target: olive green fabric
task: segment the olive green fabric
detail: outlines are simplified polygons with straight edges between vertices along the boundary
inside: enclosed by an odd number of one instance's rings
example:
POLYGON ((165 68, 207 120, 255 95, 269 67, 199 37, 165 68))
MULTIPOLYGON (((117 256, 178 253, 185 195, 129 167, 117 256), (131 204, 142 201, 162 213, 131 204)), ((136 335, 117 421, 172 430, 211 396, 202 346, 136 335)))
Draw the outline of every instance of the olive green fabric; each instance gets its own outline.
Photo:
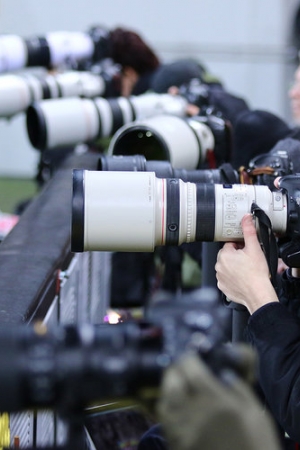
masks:
POLYGON ((17 205, 21 202, 25 201, 31 198, 36 195, 37 191, 37 186, 35 181, 30 179, 10 178, 0 177, 0 211, 7 213, 15 213, 17 205))
POLYGON ((264 411, 262 406, 254 394, 251 387, 244 380, 228 373, 227 382, 221 382, 215 377, 210 369, 196 356, 189 355, 167 369, 164 375, 161 390, 160 398, 157 405, 157 414, 170 445, 170 450, 279 450, 280 448, 273 421, 269 415, 264 411))

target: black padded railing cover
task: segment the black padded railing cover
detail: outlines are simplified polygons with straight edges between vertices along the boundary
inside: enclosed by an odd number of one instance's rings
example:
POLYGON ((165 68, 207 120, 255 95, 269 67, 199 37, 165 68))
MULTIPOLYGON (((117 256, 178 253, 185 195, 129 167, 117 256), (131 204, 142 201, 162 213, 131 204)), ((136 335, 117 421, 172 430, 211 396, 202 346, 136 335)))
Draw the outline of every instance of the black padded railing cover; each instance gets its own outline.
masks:
POLYGON ((30 203, 21 216, 19 221, 0 245, 0 323, 28 323, 35 319, 43 319, 56 293, 57 279, 59 271, 67 268, 73 256, 70 250, 72 189, 72 168, 96 170, 99 156, 93 152, 80 155, 71 154, 61 167, 45 185, 40 192, 30 203))

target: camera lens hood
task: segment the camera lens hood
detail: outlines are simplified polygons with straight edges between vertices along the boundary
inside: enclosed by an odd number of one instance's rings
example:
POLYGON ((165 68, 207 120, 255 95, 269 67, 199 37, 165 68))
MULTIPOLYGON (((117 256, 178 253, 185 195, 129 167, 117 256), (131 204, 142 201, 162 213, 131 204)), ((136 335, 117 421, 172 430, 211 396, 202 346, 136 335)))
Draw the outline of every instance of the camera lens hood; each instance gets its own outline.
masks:
POLYGON ((73 169, 73 186, 72 209, 72 214, 71 237, 71 252, 84 252, 84 171, 81 169, 73 169))
POLYGON ((46 149, 47 145, 47 130, 45 118, 43 111, 41 107, 37 101, 28 107, 26 114, 26 123, 28 135, 31 145, 35 148, 42 151, 46 149))

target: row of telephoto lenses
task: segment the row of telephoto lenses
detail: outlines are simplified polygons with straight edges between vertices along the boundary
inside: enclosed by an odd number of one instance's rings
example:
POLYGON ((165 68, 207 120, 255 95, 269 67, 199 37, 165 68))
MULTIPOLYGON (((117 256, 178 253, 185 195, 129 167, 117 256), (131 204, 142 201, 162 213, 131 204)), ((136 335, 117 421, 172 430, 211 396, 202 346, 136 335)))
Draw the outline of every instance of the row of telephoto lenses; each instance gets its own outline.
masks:
POLYGON ((42 36, 36 36, 25 38, 17 35, 9 34, 4 34, 0 36, 0 73, 13 72, 24 68, 33 67, 38 67, 53 68, 63 65, 78 67, 79 63, 89 61, 94 62, 106 58, 108 54, 109 32, 105 27, 96 26, 91 28, 86 32, 81 32, 57 31, 48 33, 42 36))
MULTIPOLYGON (((244 215, 258 208, 268 216, 273 230, 279 238, 293 239, 299 234, 300 220, 300 213, 297 200, 299 189, 299 163, 300 141, 291 138, 287 138, 278 142, 270 152, 260 155, 249 162, 248 177, 252 173, 252 184, 240 184, 240 173, 234 170, 228 162, 215 169, 174 169, 168 161, 147 161, 142 155, 128 156, 100 156, 97 171, 77 169, 73 170, 72 233, 72 249, 76 252, 99 250, 128 251, 153 251, 157 245, 179 245, 186 242, 238 241, 242 239, 241 220, 244 215), (279 190, 275 188, 273 183, 276 176, 281 176, 279 190), (257 170, 268 167, 266 172, 257 170)), ((297 258, 292 262, 298 266, 300 262, 297 258)))
POLYGON ((26 110, 28 106, 34 102, 46 99, 52 99, 64 97, 88 97, 115 95, 114 82, 115 77, 120 68, 108 58, 109 46, 109 31, 102 26, 92 27, 88 32, 69 32, 65 31, 51 32, 43 36, 35 36, 28 38, 8 34, 0 36, 0 95, 1 99, 0 106, 0 117, 8 118, 26 110))
POLYGON ((200 108, 198 116, 188 117, 186 113, 189 96, 149 93, 127 98, 114 96, 112 85, 119 68, 107 61, 109 32, 101 27, 94 27, 87 33, 50 33, 42 37, 26 39, 11 35, 0 37, 0 85, 1 102, 0 117, 7 117, 25 111, 28 136, 33 147, 41 151, 58 149, 83 143, 91 144, 102 138, 111 138, 106 157, 119 158, 118 168, 99 157, 99 171, 73 170, 72 251, 99 250, 126 251, 152 251, 158 245, 179 245, 184 242, 240 240, 242 236, 240 225, 241 218, 256 203, 267 213, 277 234, 284 235, 289 228, 287 212, 292 209, 285 191, 273 191, 269 185, 239 184, 239 175, 230 166, 232 139, 232 127, 225 117, 213 108, 200 108), (150 164, 146 169, 128 170, 129 157, 141 165, 150 164), (36 66, 43 68, 40 72, 6 73, 36 66), (63 64, 69 69, 63 72, 49 73, 48 69, 63 64), (157 167, 158 163, 169 163, 166 176, 157 167), (93 66, 94 61, 104 61, 99 65, 93 66))
MULTIPOLYGON (((112 137, 109 154, 143 154, 149 159, 168 159, 176 167, 185 167, 189 169, 199 167, 212 153, 218 163, 229 158, 231 129, 221 116, 213 115, 190 118, 186 117, 187 98, 191 89, 183 95, 156 94, 152 93, 126 98, 114 96, 113 80, 117 77, 120 68, 109 60, 110 43, 110 32, 102 26, 94 26, 87 33, 77 32, 52 32, 40 37, 24 38, 14 35, 0 35, 0 73, 5 74, 0 77, 0 117, 7 118, 26 110, 26 122, 28 137, 33 147, 41 151, 65 147, 76 146, 79 142, 92 143, 102 138, 112 137), (39 72, 17 72, 21 69, 34 67, 45 68, 39 72), (72 70, 49 72, 49 68, 62 67, 72 70), (185 155, 180 149, 185 146, 185 155)), ((198 84, 193 90, 192 95, 206 99, 204 88, 198 84)))
MULTIPOLYGON (((192 193, 188 183, 180 183, 174 178, 169 181, 161 179, 158 183, 154 173, 161 167, 161 174, 172 171, 172 176, 178 176, 179 172, 173 172, 173 166, 195 169, 203 165, 209 153, 227 153, 228 124, 218 116, 185 118, 186 99, 180 96, 151 94, 127 99, 119 97, 109 98, 107 93, 108 81, 114 77, 114 67, 103 66, 96 72, 74 70, 53 74, 45 71, 4 74, 0 79, 0 117, 9 118, 25 110, 30 142, 43 154, 44 150, 58 152, 65 146, 89 143, 104 137, 112 137, 110 149, 111 156, 99 154, 99 170, 94 172, 94 182, 90 177, 93 172, 74 170, 73 215, 74 251, 86 249, 81 229, 84 221, 98 227, 93 213, 98 209, 100 223, 111 228, 125 227, 121 233, 106 229, 109 234, 107 248, 111 251, 115 233, 130 236, 128 219, 127 200, 131 197, 132 204, 149 223, 138 241, 138 250, 144 248, 152 227, 162 220, 161 213, 172 219, 166 242, 179 243, 173 235, 176 220, 183 218, 178 201, 182 192, 186 190, 187 200, 192 193), (105 208, 101 200, 92 209, 83 207, 90 195, 90 189, 108 202, 105 208), (129 152, 144 152, 148 155, 117 156, 113 153, 123 153, 127 148, 129 152), (160 207, 159 192, 163 194, 163 201, 168 202, 167 211, 160 207), (109 184, 104 179, 100 183, 101 174, 113 175, 109 184), (141 191, 139 197, 132 197, 132 187, 141 191), (134 175, 129 185, 124 172, 129 176, 134 175), (148 208, 155 204, 156 216, 148 208), (103 213, 108 215, 107 223, 103 223, 103 213), (118 203, 114 205, 114 196, 119 197, 118 203)), ((7 371, 1 371, 1 388, 0 403, 2 411, 15 412, 26 409, 49 408, 62 413, 68 429, 68 443, 61 448, 83 449, 86 445, 83 419, 85 406, 107 398, 131 397, 145 388, 148 397, 149 387, 155 387, 152 394, 155 398, 163 369, 188 348, 192 348, 195 332, 205 331, 205 342, 196 349, 207 356, 223 338, 228 326, 229 310, 219 309, 217 294, 209 289, 198 291, 196 296, 172 299, 172 305, 160 304, 147 310, 146 322, 126 321, 115 325, 102 323, 97 326, 85 323, 67 327, 17 326, 0 327, 0 360, 7 371), (188 317, 195 312, 209 318, 210 324, 191 324, 188 317), (75 387, 80 384, 80 394, 75 394, 75 387)), ((102 34, 95 28, 92 34, 50 34, 42 38, 26 40, 13 36, 0 37, 0 73, 38 65, 46 68, 63 63, 76 68, 77 59, 92 58, 94 51, 99 57, 102 34)), ((178 169, 181 175, 191 176, 187 169, 178 169)), ((235 177, 235 172, 227 168, 228 177, 235 177)), ((193 239, 193 226, 187 225, 193 239)), ((139 221, 135 225, 136 230, 143 224, 139 221)), ((188 200, 187 206, 192 212, 192 206, 188 200)))
POLYGON ((75 98, 56 100, 45 100, 29 107, 27 111, 27 129, 31 144, 36 148, 42 150, 78 144, 82 142, 94 142, 103 137, 111 137, 108 154, 143 154, 148 159, 167 159, 176 167, 183 167, 190 169, 198 167, 205 162, 209 154, 213 154, 218 163, 229 160, 231 144, 231 129, 227 122, 222 118, 215 115, 208 115, 189 117, 185 117, 186 101, 183 97, 166 94, 149 93, 127 98, 121 97, 110 99, 99 97, 92 99, 85 99, 75 98))

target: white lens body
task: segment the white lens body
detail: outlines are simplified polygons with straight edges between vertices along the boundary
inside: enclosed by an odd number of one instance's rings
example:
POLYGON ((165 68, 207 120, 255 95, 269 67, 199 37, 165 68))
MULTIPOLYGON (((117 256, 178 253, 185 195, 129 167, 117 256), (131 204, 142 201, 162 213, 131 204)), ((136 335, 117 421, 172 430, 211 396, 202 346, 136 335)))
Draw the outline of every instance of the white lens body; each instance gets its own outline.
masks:
POLYGON ((65 63, 69 61, 77 61, 89 58, 93 55, 94 47, 93 41, 89 35, 85 33, 79 32, 75 32, 60 31, 56 32, 51 32, 46 35, 46 39, 49 47, 51 64, 55 66, 65 63))
POLYGON ((14 35, 2 35, 0 38, 0 73, 17 70, 22 68, 27 65, 27 59, 28 55, 27 52, 27 48, 25 42, 21 37, 14 35))
POLYGON ((47 148, 53 148, 61 146, 72 145, 94 139, 97 135, 99 126, 99 117, 94 102, 88 99, 72 98, 56 99, 44 100, 39 104, 44 116, 47 133, 47 148))
MULTIPOLYGON (((137 114, 146 115, 152 115, 161 110, 160 94, 145 94, 142 100, 136 98, 132 101, 124 97, 109 100, 98 96, 105 91, 105 84, 103 79, 99 76, 87 73, 70 71, 54 76, 49 75, 44 78, 51 93, 51 99, 39 101, 39 108, 43 123, 45 122, 47 138, 47 149, 55 148, 61 146, 74 145, 101 137, 102 138, 111 137, 119 123, 127 125, 133 123, 134 118, 137 114), (59 94, 59 87, 64 98, 55 99, 59 94), (93 101, 86 98, 79 98, 78 96, 86 97, 90 96, 93 101)), ((169 95, 169 108, 175 110, 176 104, 178 114, 182 114, 183 109, 183 100, 169 95)), ((194 133, 190 129, 189 140, 196 146, 194 133)), ((175 165, 178 158, 173 158, 175 165)), ((186 168, 195 168, 192 161, 192 166, 186 168)), ((196 149, 191 153, 199 153, 196 149)), ((161 103, 168 103, 166 99, 161 103)), ((188 128, 185 124, 184 129, 188 128)))
MULTIPOLYGON (((102 137, 111 137, 114 127, 114 113, 111 106, 110 101, 104 98, 98 97, 93 100, 98 110, 100 121, 100 127, 99 134, 102 137)), ((133 111, 130 103, 127 98, 123 97, 118 97, 116 100, 120 109, 121 114, 122 118, 122 123, 132 122, 133 118, 133 111)))
POLYGON ((214 150, 215 146, 215 142, 213 134, 209 126, 206 125, 192 118, 189 118, 188 121, 189 124, 196 134, 198 138, 200 143, 199 150, 199 155, 200 163, 204 163, 206 159, 207 151, 210 150, 214 150))
POLYGON ((127 98, 123 97, 119 97, 117 98, 118 104, 122 113, 122 123, 126 124, 127 123, 132 122, 134 118, 134 113, 131 105, 127 98))
MULTIPOLYGON (((92 250, 107 251, 153 251, 155 247, 166 243, 167 209, 166 179, 157 179, 154 172, 101 172, 84 170, 84 251, 92 250)), ((196 195, 195 185, 191 183, 185 183, 180 180, 180 203, 179 207, 180 215, 179 243, 195 240, 196 195)))
POLYGON ((111 135, 113 127, 113 114, 112 110, 108 101, 104 98, 99 97, 94 99, 95 104, 98 110, 99 117, 101 118, 101 137, 108 137, 111 135))
MULTIPOLYGON (((55 76, 53 81, 59 84, 60 89, 62 97, 66 97, 79 96, 84 97, 91 98, 102 95, 105 91, 105 83, 102 77, 93 74, 88 72, 73 71, 69 71, 64 73, 58 74, 55 76)), ((49 84, 51 81, 49 79, 49 84)), ((46 81, 48 82, 48 78, 46 81)))
POLYGON ((285 234, 287 223, 287 201, 286 196, 279 191, 271 192, 267 186, 239 185, 232 185, 227 188, 222 185, 215 185, 215 241, 235 241, 244 239, 241 226, 241 221, 244 215, 251 212, 251 206, 254 201, 268 216, 272 225, 273 231, 280 235, 285 234))
MULTIPOLYGON (((10 117, 25 110, 33 101, 38 101, 43 99, 43 83, 47 85, 50 95, 50 99, 54 99, 60 97, 94 97, 103 93, 105 89, 105 85, 104 81, 101 77, 85 72, 72 71, 54 75, 47 74, 44 76, 36 76, 29 73, 19 74, 21 75, 9 74, 0 76, 0 117, 10 117)), ((59 103, 63 106, 69 111, 69 103, 59 103)), ((82 113, 84 110, 84 106, 82 106, 82 113)), ((79 108, 79 102, 76 107, 79 108)), ((63 109, 60 107, 61 113, 63 109)))
POLYGON ((153 172, 146 173, 140 172, 133 173, 129 172, 108 172, 84 171, 84 250, 108 250, 127 251, 130 247, 131 251, 153 251, 155 246, 156 232, 162 241, 163 239, 162 229, 164 229, 163 223, 166 213, 163 193, 165 180, 161 179, 158 183, 153 172), (155 200, 160 199, 159 203, 155 200))
POLYGON ((136 120, 141 120, 153 116, 164 114, 169 114, 174 115, 180 117, 185 117, 186 115, 187 100, 180 96, 176 96, 168 94, 147 93, 139 96, 131 96, 130 100, 134 107, 136 118, 136 120))
MULTIPOLYGON (((83 251, 137 251, 152 252, 157 245, 179 245, 185 242, 212 240, 222 242, 243 240, 241 221, 244 215, 251 212, 253 202, 269 217, 273 231, 278 235, 284 236, 287 228, 287 197, 279 191, 271 192, 267 186, 239 185, 209 185, 212 189, 198 189, 202 186, 177 179, 158 179, 154 172, 126 172, 92 171, 84 170, 76 189, 81 186, 77 191, 74 204, 80 205, 75 211, 74 229, 80 230, 76 244, 83 251)), ((260 229, 257 222, 257 232, 260 229)))
POLYGON ((20 75, 9 74, 0 76, 0 117, 4 117, 8 118, 16 114, 25 110, 30 105, 33 100, 40 100, 43 96, 41 85, 37 78, 35 76, 27 75, 20 76, 20 75))
POLYGON ((114 134, 110 142, 108 150, 108 155, 113 155, 116 143, 121 139, 124 134, 133 132, 137 134, 139 126, 143 131, 149 127, 149 136, 153 135, 158 137, 164 141, 166 147, 169 151, 169 161, 174 169, 181 169, 192 170, 197 168, 200 160, 201 162, 205 160, 207 149, 214 149, 214 138, 212 132, 209 127, 198 122, 191 127, 188 121, 174 115, 163 114, 151 117, 144 120, 137 120, 122 127, 114 134))

